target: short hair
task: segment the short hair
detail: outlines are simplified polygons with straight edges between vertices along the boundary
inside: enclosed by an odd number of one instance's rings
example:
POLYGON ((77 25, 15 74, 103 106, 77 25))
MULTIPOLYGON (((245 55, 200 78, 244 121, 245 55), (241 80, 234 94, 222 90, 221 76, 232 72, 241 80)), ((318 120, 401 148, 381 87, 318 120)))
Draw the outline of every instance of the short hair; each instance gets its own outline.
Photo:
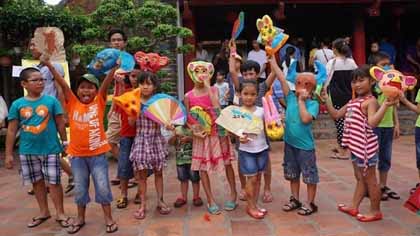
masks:
POLYGON ((258 62, 251 60, 247 60, 246 62, 242 64, 240 69, 241 73, 248 71, 254 70, 258 75, 260 72, 260 64, 259 66, 258 62))
POLYGON ((226 75, 226 71, 222 69, 218 69, 220 70, 217 70, 216 74, 219 74, 225 76, 226 75))
POLYGON ((242 92, 243 89, 248 86, 252 86, 256 88, 257 94, 259 89, 257 81, 253 80, 244 80, 244 81, 240 83, 239 90, 239 92, 242 92))
POLYGON ((33 67, 26 67, 28 68, 24 68, 20 73, 19 77, 21 81, 23 80, 27 80, 31 75, 31 74, 35 72, 39 72, 41 71, 37 68, 33 67))
POLYGON ((120 29, 113 29, 109 31, 108 36, 108 41, 111 41, 111 37, 115 34, 117 34, 117 33, 122 35, 124 41, 127 41, 127 37, 125 33, 120 29))
POLYGON ((373 79, 370 74, 369 71, 371 67, 368 65, 362 65, 354 70, 353 69, 352 76, 352 80, 354 80, 360 77, 366 77, 370 79, 373 79))
POLYGON ((375 65, 381 61, 386 59, 390 60, 391 58, 386 52, 380 51, 378 52, 374 54, 373 53, 372 60, 372 65, 375 65))

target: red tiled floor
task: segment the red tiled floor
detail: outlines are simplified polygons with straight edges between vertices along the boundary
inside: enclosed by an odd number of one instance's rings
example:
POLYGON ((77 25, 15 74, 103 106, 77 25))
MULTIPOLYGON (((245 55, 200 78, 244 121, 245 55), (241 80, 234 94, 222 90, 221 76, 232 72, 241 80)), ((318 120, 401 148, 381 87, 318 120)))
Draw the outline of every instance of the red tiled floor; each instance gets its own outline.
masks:
MULTIPOLYGON (((335 209, 338 202, 350 203, 354 187, 354 180, 352 167, 350 161, 334 160, 329 157, 330 144, 334 144, 335 140, 322 140, 317 142, 317 157, 321 183, 318 189, 316 200, 320 211, 315 215, 304 217, 292 212, 287 213, 282 211, 282 206, 287 202, 290 195, 289 183, 284 180, 282 167, 283 151, 283 143, 273 143, 271 155, 273 166, 272 186, 274 202, 267 204, 260 204, 268 209, 269 213, 265 219, 260 221, 252 219, 245 213, 246 202, 239 201, 239 207, 233 212, 224 212, 217 216, 211 216, 209 221, 205 220, 206 206, 197 208, 191 205, 192 196, 190 192, 188 204, 179 209, 173 209, 172 215, 162 216, 156 212, 156 196, 153 176, 148 180, 147 207, 146 220, 135 220, 132 215, 139 205, 134 205, 132 201, 136 192, 135 188, 129 190, 129 205, 127 209, 117 209, 113 203, 113 216, 119 224, 119 232, 112 235, 143 236, 231 236, 235 235, 288 236, 350 236, 354 235, 363 236, 411 236, 420 235, 420 216, 410 212, 402 206, 408 195, 408 191, 418 180, 417 170, 415 166, 415 152, 412 135, 395 141, 392 167, 389 176, 389 186, 401 195, 401 199, 383 202, 381 206, 385 217, 383 221, 371 223, 361 223, 349 216, 342 214, 335 209)), ((55 222, 53 204, 49 201, 50 208, 53 218, 36 228, 29 230, 26 226, 30 218, 38 214, 37 204, 34 197, 26 194, 28 187, 22 187, 20 178, 18 174, 18 166, 13 170, 7 170, 0 166, 0 235, 66 235, 65 230, 61 229, 55 222)), ((90 235, 99 236, 106 235, 102 211, 99 205, 93 202, 88 205, 86 225, 77 235, 90 235)), ((179 195, 179 185, 176 178, 175 164, 172 158, 165 172, 165 190, 164 199, 171 206, 179 195)), ((229 194, 224 172, 210 174, 213 191, 217 202, 221 206, 229 194)), ((75 215, 76 211, 72 193, 64 198, 65 209, 68 214, 75 215)), ((110 161, 110 176, 115 176, 116 170, 116 161, 110 161)), ((369 201, 365 198, 360 210, 365 213, 369 208, 369 201)), ((306 199, 306 187, 302 185, 300 197, 304 203, 306 199)), ((112 189, 115 200, 119 195, 119 188, 113 185, 112 189)), ((94 199, 94 191, 91 187, 91 198, 94 199)), ((204 191, 201 190, 201 196, 205 202, 204 191)), ((236 186, 239 192, 239 180, 236 186)), ((64 176, 64 184, 68 178, 64 176)))

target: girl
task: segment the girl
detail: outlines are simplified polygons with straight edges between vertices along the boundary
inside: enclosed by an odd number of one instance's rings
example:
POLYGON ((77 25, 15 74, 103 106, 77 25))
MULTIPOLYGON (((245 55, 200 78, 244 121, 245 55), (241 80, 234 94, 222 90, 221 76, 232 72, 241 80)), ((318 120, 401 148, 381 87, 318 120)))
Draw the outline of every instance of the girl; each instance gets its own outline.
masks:
MULTIPOLYGON (((345 105, 352 97, 351 83, 352 79, 352 71, 358 67, 351 57, 351 51, 349 46, 345 39, 340 38, 333 41, 332 48, 336 58, 329 60, 326 66, 328 75, 328 79, 324 85, 324 88, 328 90, 331 95, 333 106, 334 104, 335 109, 339 109, 345 105)), ((344 119, 336 119, 335 123, 337 131, 337 138, 338 146, 332 149, 333 153, 332 158, 335 159, 348 159, 348 155, 347 150, 343 147, 342 142, 344 119)))
POLYGON ((224 209, 228 211, 234 210, 237 206, 236 199, 237 196, 235 184, 235 175, 231 163, 234 158, 234 155, 231 143, 228 136, 220 137, 217 132, 217 127, 215 123, 216 115, 215 111, 220 108, 218 94, 216 88, 212 88, 205 82, 197 82, 194 84, 194 88, 185 95, 185 104, 188 111, 191 107, 198 106, 202 108, 211 115, 213 125, 212 125, 210 134, 204 134, 196 129, 194 124, 194 120, 189 117, 188 124, 193 129, 193 148, 191 169, 194 171, 200 171, 200 176, 202 184, 206 194, 208 204, 207 207, 209 213, 214 214, 220 214, 220 208, 216 203, 211 189, 210 180, 208 175, 208 171, 218 170, 223 169, 224 165, 227 178, 230 188, 230 199, 224 203, 224 209))
MULTIPOLYGON (((139 209, 133 214, 136 219, 145 219, 146 203, 146 190, 147 186, 146 182, 148 174, 148 170, 152 169, 155 175, 155 183, 157 195, 157 209, 161 215, 169 214, 171 210, 163 199, 163 167, 165 166, 168 153, 166 149, 166 142, 161 133, 159 124, 156 123, 142 114, 137 118, 136 125, 136 134, 129 158, 132 162, 133 168, 139 180, 139 193, 141 201, 139 209)), ((156 75, 150 72, 142 72, 139 78, 139 82, 142 93, 141 94, 141 103, 144 104, 156 93, 158 86, 158 79, 156 75)))
MULTIPOLYGON (((268 211, 257 206, 257 202, 261 180, 261 173, 265 171, 267 166, 269 148, 264 130, 251 140, 245 135, 239 138, 240 143, 238 152, 239 158, 239 165, 240 171, 246 178, 246 186, 245 188, 247 204, 247 214, 256 219, 262 219, 268 211)), ((242 100, 242 108, 247 111, 260 118, 263 119, 263 108, 255 106, 257 100, 258 88, 256 81, 244 81, 240 87, 240 96, 242 100)))
POLYGON ((351 87, 355 97, 340 109, 336 110, 329 99, 328 95, 323 94, 324 99, 327 100, 327 109, 332 118, 336 119, 345 117, 343 139, 343 145, 349 149, 351 153, 351 157, 357 183, 351 206, 347 206, 343 204, 338 205, 339 210, 352 216, 357 216, 358 221, 367 222, 381 220, 383 216, 380 210, 380 201, 381 195, 378 183, 377 183, 375 167, 378 162, 378 142, 377 137, 373 132, 372 128, 377 126, 382 119, 388 107, 396 104, 399 100, 391 101, 387 99, 379 106, 377 101, 372 94, 373 87, 375 83, 374 79, 369 76, 369 66, 365 65, 354 71, 351 83, 351 87), (362 200, 367 193, 371 202, 370 212, 365 215, 359 214, 359 207, 362 200))

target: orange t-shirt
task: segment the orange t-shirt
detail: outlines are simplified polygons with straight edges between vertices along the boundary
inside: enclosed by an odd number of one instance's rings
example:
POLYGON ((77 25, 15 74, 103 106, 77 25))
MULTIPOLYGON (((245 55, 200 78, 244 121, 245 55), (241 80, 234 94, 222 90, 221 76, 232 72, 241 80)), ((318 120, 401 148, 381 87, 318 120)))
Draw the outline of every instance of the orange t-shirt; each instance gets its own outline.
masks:
POLYGON ((96 96, 94 100, 89 104, 82 104, 79 100, 72 92, 66 103, 65 107, 68 113, 68 116, 70 128, 70 142, 66 152, 73 156, 79 157, 100 155, 110 150, 111 149, 105 134, 103 121, 106 102, 102 96, 96 96))

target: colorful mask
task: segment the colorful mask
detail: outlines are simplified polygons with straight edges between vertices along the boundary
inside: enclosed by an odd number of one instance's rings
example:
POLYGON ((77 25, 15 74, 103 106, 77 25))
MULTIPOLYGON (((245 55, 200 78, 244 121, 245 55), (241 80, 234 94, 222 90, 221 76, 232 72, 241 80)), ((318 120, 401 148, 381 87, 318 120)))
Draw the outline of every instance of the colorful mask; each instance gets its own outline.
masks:
POLYGON ((268 55, 274 55, 286 42, 289 37, 289 35, 282 33, 285 31, 281 29, 274 26, 273 27, 273 23, 271 19, 268 15, 264 15, 262 19, 257 19, 256 26, 257 24, 257 28, 260 33, 258 37, 257 41, 262 44, 265 45, 265 51, 266 51, 268 55))
POLYGON ((60 28, 54 27, 37 27, 34 33, 34 42, 36 49, 44 55, 48 56, 51 61, 58 61, 62 62, 67 60, 66 59, 64 44, 64 35, 60 28))
POLYGON ((390 69, 392 70, 385 70, 382 68, 377 66, 373 66, 370 70, 371 76, 378 81, 378 85, 384 95, 389 98, 394 99, 398 97, 400 93, 414 88, 417 82, 416 78, 412 76, 405 76, 400 72, 396 70, 390 69))
POLYGON ((163 67, 167 65, 168 65, 169 61, 168 57, 162 56, 156 53, 147 53, 140 51, 136 53, 135 53, 134 57, 138 64, 139 64, 142 71, 149 71, 155 73, 163 67))
POLYGON ((187 70, 190 77, 194 83, 203 83, 207 80, 209 82, 212 77, 214 73, 214 68, 213 64, 207 62, 201 61, 196 61, 194 62, 190 62, 187 67, 187 70))
POLYGON ((119 96, 115 97, 113 97, 113 102, 118 106, 125 112, 126 112, 128 116, 133 117, 137 117, 140 113, 140 106, 141 108, 140 99, 141 92, 140 87, 136 89, 125 93, 119 96))

